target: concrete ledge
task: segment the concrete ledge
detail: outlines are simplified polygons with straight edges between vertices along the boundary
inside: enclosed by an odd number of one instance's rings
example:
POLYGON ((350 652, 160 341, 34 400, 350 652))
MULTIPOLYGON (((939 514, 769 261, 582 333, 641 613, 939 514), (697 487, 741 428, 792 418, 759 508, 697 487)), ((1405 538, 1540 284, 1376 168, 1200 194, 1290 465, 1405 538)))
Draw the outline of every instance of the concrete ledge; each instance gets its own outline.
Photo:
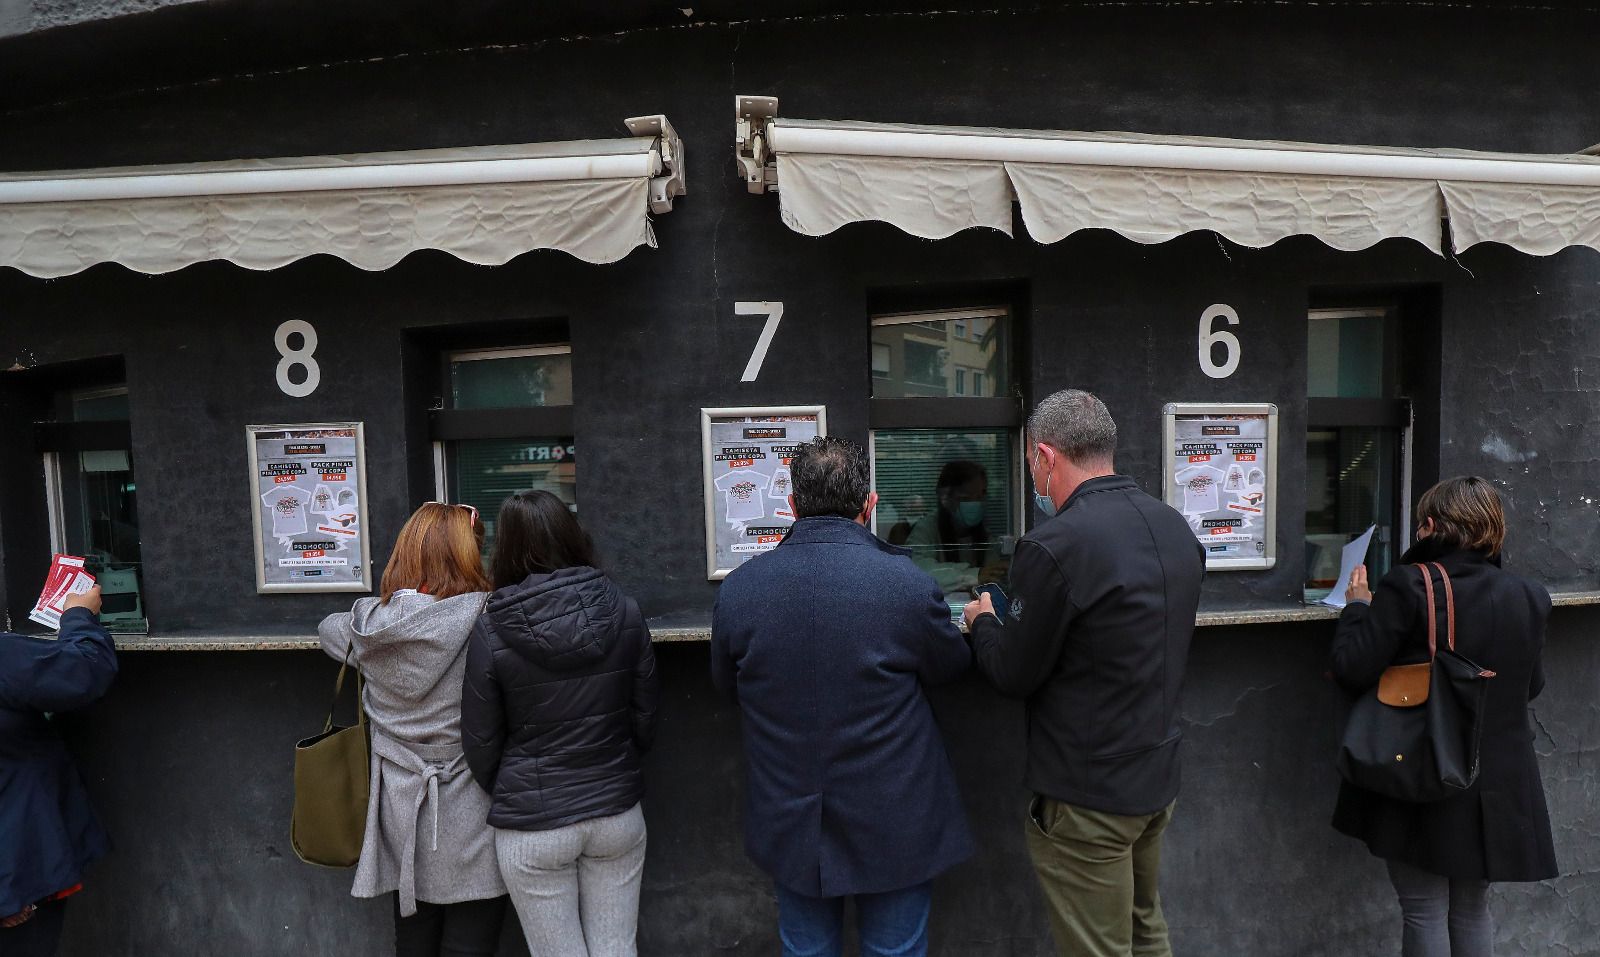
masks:
MULTIPOLYGON (((315 650, 320 646, 315 638, 290 635, 270 636, 228 636, 214 635, 194 636, 128 635, 116 637, 118 651, 260 651, 315 650)), ((1197 616, 1197 626, 1239 626, 1336 620, 1339 614, 1337 609, 1319 605, 1284 605, 1286 606, 1204 611, 1197 616)), ((651 628, 656 643, 705 642, 710 640, 709 626, 651 628)), ((1600 591, 1552 593, 1552 604, 1557 607, 1600 605, 1600 591)))

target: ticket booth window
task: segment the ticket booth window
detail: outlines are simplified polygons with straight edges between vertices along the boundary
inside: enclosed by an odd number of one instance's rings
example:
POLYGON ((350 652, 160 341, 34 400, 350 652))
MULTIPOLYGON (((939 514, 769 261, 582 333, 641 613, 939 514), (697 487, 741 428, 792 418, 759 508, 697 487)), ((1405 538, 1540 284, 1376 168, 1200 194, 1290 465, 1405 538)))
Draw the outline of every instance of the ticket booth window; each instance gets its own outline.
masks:
POLYGON ((571 349, 566 345, 539 345, 454 352, 445 356, 446 380, 444 407, 433 418, 438 492, 443 500, 475 506, 485 524, 486 548, 492 548, 498 511, 507 496, 528 489, 548 490, 576 511, 576 444, 573 434, 571 349))
POLYGON ((1397 559, 1407 540, 1405 504, 1408 500, 1406 448, 1409 436, 1410 405, 1402 396, 1399 356, 1400 331, 1394 310, 1389 308, 1313 309, 1308 319, 1308 400, 1306 534, 1306 600, 1316 601, 1344 585, 1337 581, 1342 548, 1371 526, 1377 526, 1366 560, 1373 580, 1382 577, 1397 559))
POLYGON ((1009 308, 981 308, 878 315, 872 319, 872 358, 871 449, 874 487, 880 497, 873 530, 888 541, 911 549, 914 561, 937 581, 952 604, 965 603, 974 584, 1005 581, 1011 551, 1022 524, 1019 404, 1012 393, 1009 308))
POLYGON ((55 551, 84 557, 86 570, 95 577, 102 590, 102 622, 114 633, 143 633, 149 629, 142 596, 142 555, 137 503, 137 486, 130 440, 128 390, 122 386, 95 390, 66 392, 56 396, 54 420, 36 425, 36 440, 44 459, 52 546, 55 551))

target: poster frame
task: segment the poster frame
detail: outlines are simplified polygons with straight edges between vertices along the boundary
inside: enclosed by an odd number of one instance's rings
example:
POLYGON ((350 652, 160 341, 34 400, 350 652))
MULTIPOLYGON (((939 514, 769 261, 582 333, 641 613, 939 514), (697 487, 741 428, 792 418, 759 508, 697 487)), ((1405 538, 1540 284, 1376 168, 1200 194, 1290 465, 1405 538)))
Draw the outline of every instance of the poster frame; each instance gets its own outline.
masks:
POLYGON ((715 488, 713 484, 714 463, 711 436, 713 420, 722 418, 811 415, 816 417, 817 433, 818 437, 827 435, 826 424, 826 405, 701 408, 701 451, 704 498, 705 539, 707 578, 711 581, 720 581, 732 572, 734 568, 718 568, 716 562, 715 488))
POLYGON ((254 569, 257 594, 308 593, 364 593, 372 591, 372 570, 370 548, 370 502, 367 492, 364 423, 359 421, 275 424, 253 424, 245 426, 247 452, 254 569), (314 430, 318 429, 352 429, 355 434, 355 457, 357 473, 358 519, 362 573, 360 582, 284 582, 270 583, 265 580, 265 553, 262 535, 262 512, 258 489, 260 467, 256 436, 265 432, 314 430))
POLYGON ((1265 453, 1267 458, 1265 493, 1267 505, 1264 517, 1264 554, 1259 557, 1231 558, 1206 558, 1206 570, 1214 571, 1267 570, 1276 567, 1277 549, 1277 526, 1279 453, 1279 412, 1275 403, 1235 403, 1173 402, 1163 406, 1162 452, 1163 502, 1175 508, 1181 508, 1182 501, 1176 485, 1176 463, 1172 452, 1176 439, 1176 421, 1179 416, 1204 415, 1236 415, 1265 416, 1267 420, 1265 453))

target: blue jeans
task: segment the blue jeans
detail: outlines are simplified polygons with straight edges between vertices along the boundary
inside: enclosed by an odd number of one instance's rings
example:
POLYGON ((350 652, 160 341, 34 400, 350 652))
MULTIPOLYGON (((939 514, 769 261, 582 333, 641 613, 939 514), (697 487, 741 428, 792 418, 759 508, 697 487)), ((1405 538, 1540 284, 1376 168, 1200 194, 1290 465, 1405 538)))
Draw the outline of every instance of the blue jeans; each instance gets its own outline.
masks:
MULTIPOLYGON (((928 922, 931 906, 931 883, 884 893, 855 895, 861 957, 926 957, 928 950, 928 922)), ((783 957, 841 957, 842 940, 844 897, 818 898, 801 895, 776 884, 779 912, 779 928, 783 957)))

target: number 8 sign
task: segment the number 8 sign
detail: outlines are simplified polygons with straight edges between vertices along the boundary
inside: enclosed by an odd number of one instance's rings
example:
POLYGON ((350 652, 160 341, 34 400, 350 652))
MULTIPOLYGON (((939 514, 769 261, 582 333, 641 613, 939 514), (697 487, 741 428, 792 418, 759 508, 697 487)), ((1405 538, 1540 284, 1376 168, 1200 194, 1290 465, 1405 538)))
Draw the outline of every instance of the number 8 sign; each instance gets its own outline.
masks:
POLYGON ((275 331, 274 340, 280 358, 276 368, 276 380, 280 390, 291 397, 302 398, 311 395, 320 383, 320 367, 313 355, 319 342, 313 325, 303 320, 293 319, 281 323, 275 331), (298 365, 305 370, 304 379, 298 383, 291 381, 289 373, 291 368, 298 365), (289 349, 290 336, 298 335, 302 340, 299 349, 289 349))

